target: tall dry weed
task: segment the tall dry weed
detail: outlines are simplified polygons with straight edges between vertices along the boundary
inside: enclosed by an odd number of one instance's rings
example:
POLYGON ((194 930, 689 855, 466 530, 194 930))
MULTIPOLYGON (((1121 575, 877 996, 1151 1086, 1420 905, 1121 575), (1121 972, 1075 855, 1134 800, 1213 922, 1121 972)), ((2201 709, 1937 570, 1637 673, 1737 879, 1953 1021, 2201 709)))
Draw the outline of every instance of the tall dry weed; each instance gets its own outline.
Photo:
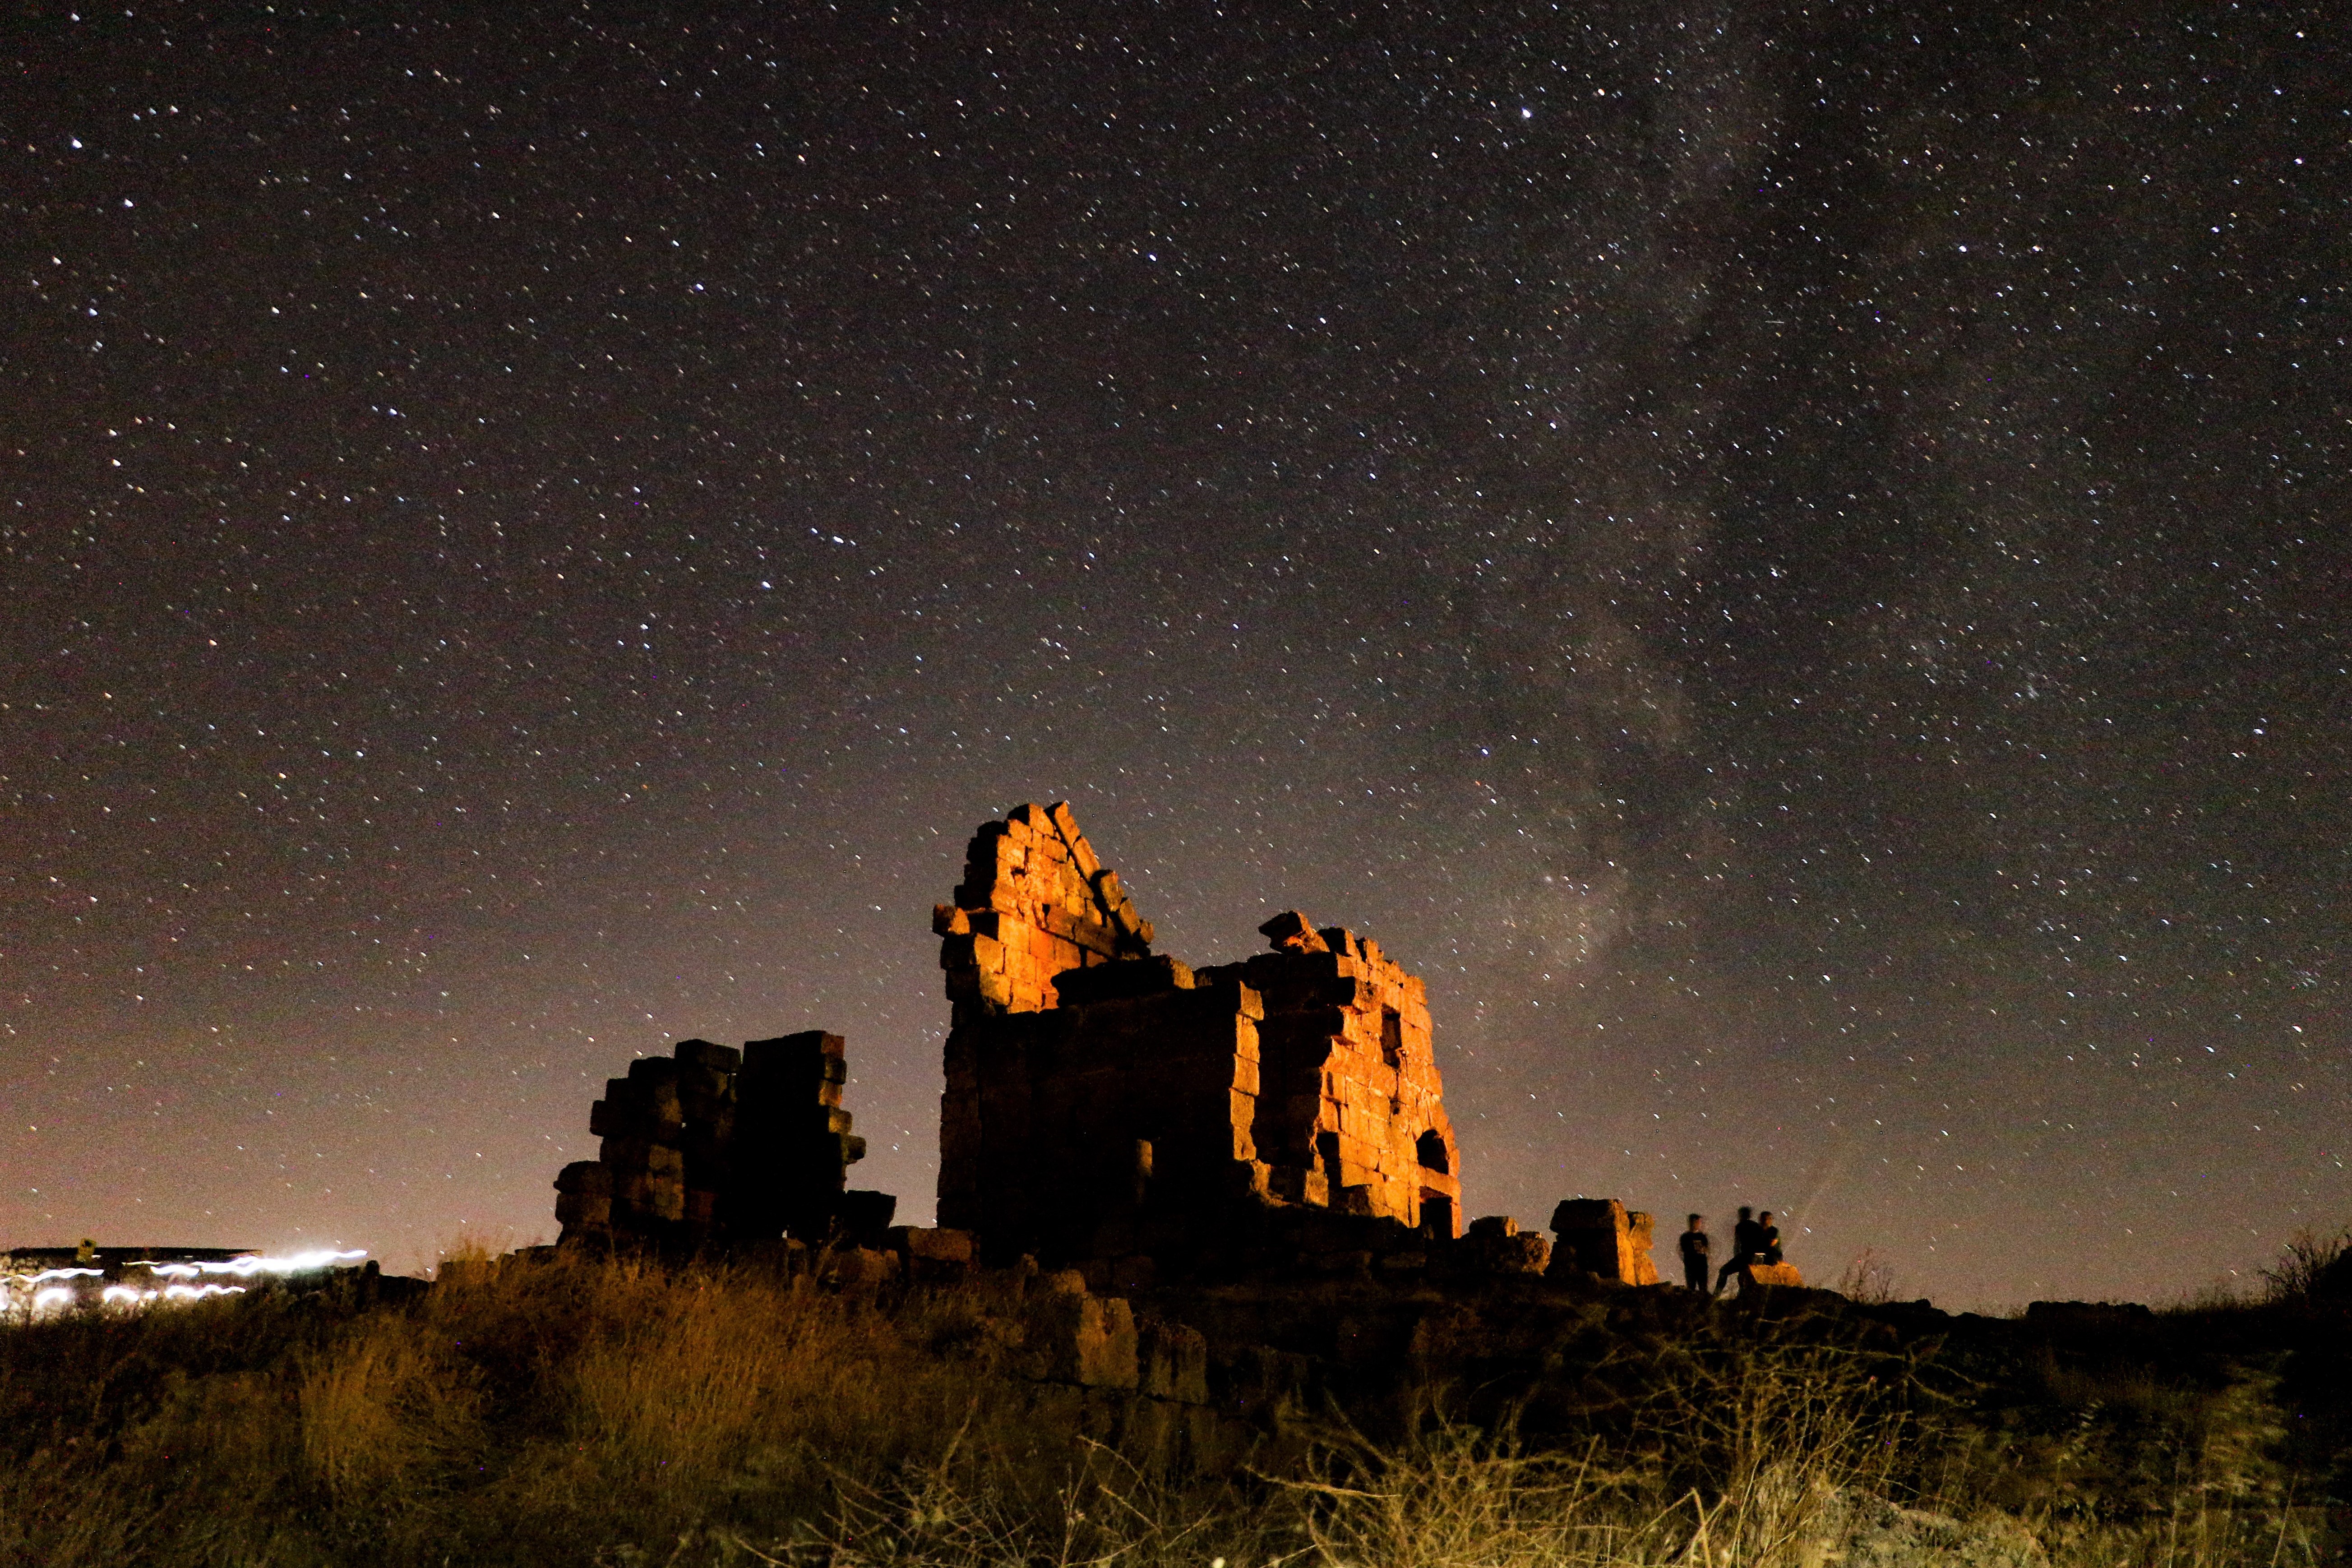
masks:
POLYGON ((1494 1434, 1441 1426, 1402 1447, 1377 1446, 1352 1436, 1327 1441, 1309 1459, 1304 1477, 1275 1479, 1310 1555, 1320 1563, 1377 1568, 1549 1568, 1668 1560, 1688 1539, 1691 1523, 1677 1499, 1662 1508, 1643 1505, 1643 1489, 1605 1463, 1596 1448, 1575 1456, 1527 1453, 1509 1431, 1494 1434))
POLYGON ((1711 1389, 1702 1389, 1691 1416, 1695 1433, 1721 1458, 1713 1510, 1698 1529, 1710 1550, 1729 1552, 1731 1561, 1766 1564, 1814 1562, 1836 1532, 1843 1498, 1885 1491, 1914 1431, 1911 1413, 1897 1390, 1909 1387, 1884 1376, 1885 1362, 1833 1347, 1808 1347, 1731 1357, 1711 1389))
POLYGON ((764 1563, 822 1563, 828 1568, 1155 1568, 1160 1564, 1272 1563, 1297 1553, 1296 1531, 1268 1512, 1263 1497, 1219 1482, 1182 1486, 1144 1470, 1101 1443, 1078 1443, 1066 1467, 1041 1481, 1005 1449, 977 1442, 968 1423, 936 1458, 904 1468, 893 1480, 877 1486, 845 1476, 823 1525, 764 1551, 736 1535, 729 1542, 764 1563))
POLYGON ((308 1473, 339 1507, 362 1507, 395 1495, 413 1503, 421 1492, 444 1490, 453 1474, 468 1465, 483 1439, 482 1401, 478 1374, 423 1324, 404 1315, 377 1314, 358 1319, 340 1340, 309 1356, 303 1367, 299 1395, 302 1455, 308 1473))
POLYGON ((804 1382, 814 1371, 812 1313, 787 1290, 755 1289, 707 1281, 652 1295, 635 1318, 583 1347, 569 1373, 572 1429, 581 1444, 614 1468, 670 1489, 701 1488, 732 1469, 750 1444, 780 1424, 778 1403, 792 1397, 795 1371, 804 1382))

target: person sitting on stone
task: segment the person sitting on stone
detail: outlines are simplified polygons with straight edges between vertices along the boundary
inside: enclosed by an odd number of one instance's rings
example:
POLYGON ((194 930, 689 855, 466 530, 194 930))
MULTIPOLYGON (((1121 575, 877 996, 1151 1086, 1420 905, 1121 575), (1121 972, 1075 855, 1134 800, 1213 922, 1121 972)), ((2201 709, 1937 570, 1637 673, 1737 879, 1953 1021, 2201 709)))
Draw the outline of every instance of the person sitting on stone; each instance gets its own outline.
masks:
POLYGON ((1738 1218, 1734 1230, 1731 1254, 1717 1274, 1716 1281, 1716 1293, 1720 1294, 1726 1284, 1757 1258, 1761 1247, 1761 1237, 1750 1206, 1743 1205, 1738 1208, 1738 1218))
POLYGON ((1703 1216, 1695 1213, 1687 1215, 1687 1227, 1678 1239, 1678 1246, 1687 1289, 1703 1292, 1708 1289, 1711 1257, 1711 1238, 1705 1230, 1703 1216))
POLYGON ((1758 1257, 1753 1260, 1770 1267, 1783 1263, 1782 1241, 1779 1227, 1773 1224, 1772 1211, 1764 1211, 1758 1220, 1758 1257))

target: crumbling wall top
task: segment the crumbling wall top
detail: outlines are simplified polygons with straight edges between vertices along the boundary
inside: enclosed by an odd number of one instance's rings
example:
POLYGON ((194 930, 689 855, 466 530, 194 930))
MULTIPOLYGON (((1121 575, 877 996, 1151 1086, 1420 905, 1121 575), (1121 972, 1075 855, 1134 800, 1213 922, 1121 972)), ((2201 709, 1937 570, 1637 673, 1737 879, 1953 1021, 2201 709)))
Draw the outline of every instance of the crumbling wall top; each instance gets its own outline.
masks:
POLYGON ((1149 956, 1153 934, 1151 923, 1140 917, 1115 871, 1104 866, 1080 830, 1066 801, 1046 806, 1030 803, 982 827, 969 843, 963 880, 954 890, 954 902, 934 909, 934 931, 944 939, 941 962, 957 1021, 994 1014, 1041 1011, 1058 1005, 1055 975, 1120 958, 1149 956))

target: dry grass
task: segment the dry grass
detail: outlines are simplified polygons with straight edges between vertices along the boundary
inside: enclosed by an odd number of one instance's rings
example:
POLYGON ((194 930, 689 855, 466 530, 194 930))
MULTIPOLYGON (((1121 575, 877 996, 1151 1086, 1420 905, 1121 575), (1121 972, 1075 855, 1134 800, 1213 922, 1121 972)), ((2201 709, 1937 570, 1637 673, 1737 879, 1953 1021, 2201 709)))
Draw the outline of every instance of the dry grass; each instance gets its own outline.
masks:
POLYGON ((977 1451, 903 1476, 893 1487, 850 1490, 821 1530, 760 1549, 765 1561, 824 1563, 834 1568, 977 1568, 1020 1563, 1051 1568, 1139 1568, 1209 1563, 1213 1568, 1811 1568, 1838 1560, 1892 1564, 1971 1561, 1982 1568, 2035 1561, 2030 1537, 2011 1521, 1969 1523, 1880 1501, 1916 1424, 1882 1379, 1883 1361, 1825 1346, 1766 1346, 1674 1359, 1637 1419, 1569 1452, 1525 1445, 1508 1419, 1485 1430, 1427 1415, 1403 1442, 1375 1442, 1339 1420, 1324 1425, 1296 1470, 1260 1475, 1212 1497, 1143 1474, 1099 1450, 1074 1468, 1050 1497, 1024 1496, 1018 1478, 977 1451), (2004 1557, 1998 1548, 2022 1542, 2031 1551, 2004 1557))
POLYGON ((1101 1444, 1081 1441, 1067 1451, 1061 1468, 1043 1470, 974 1442, 961 1429, 937 1460, 907 1468, 882 1486, 845 1480, 830 1511, 792 1539, 755 1549, 739 1535, 729 1540, 761 1562, 823 1563, 830 1568, 993 1568, 1014 1563, 1038 1568, 1150 1568, 1157 1564, 1265 1563, 1296 1554, 1295 1531, 1270 1516, 1258 1488, 1182 1480, 1142 1468, 1101 1444))
POLYGON ((752 1271, 568 1260, 457 1271, 411 1309, 355 1311, 328 1298, 238 1302, 138 1317, 97 1315, 15 1329, 0 1341, 0 1563, 562 1562, 702 1531, 718 1517, 764 1523, 821 1510, 844 1476, 883 1475, 937 1455, 961 1420, 993 1435, 1011 1409, 988 1374, 984 1337, 963 1331, 977 1305, 918 1300, 889 1311, 752 1271))
POLYGON ((1207 1479, 1172 1473, 1040 1421, 1028 1387, 1002 1370, 1008 1304, 977 1289, 876 1303, 750 1269, 474 1259, 410 1307, 361 1310, 334 1299, 249 1299, 141 1317, 93 1316, 0 1331, 0 1563, 91 1564, 793 1563, 803 1568, 1217 1568, 1796 1567, 1965 1563, 1979 1568, 2318 1563, 2321 1513, 2295 1502, 2275 1462, 2275 1382, 2254 1375, 2194 1399, 2157 1380, 2095 1379, 2051 1365, 2028 1392, 2056 1425, 2042 1447, 1962 1418, 1895 1357, 1759 1333, 1649 1344, 1637 1351, 1639 1397, 1593 1405, 1589 1432, 1524 1442, 1508 1416, 1477 1426, 1427 1414, 1374 1442, 1331 1411, 1279 1468, 1207 1479), (2027 1462, 2052 1475, 2096 1479, 2070 1491, 2001 1490, 2027 1462), (2144 1474, 2151 1452, 2173 1456, 2168 1475, 2144 1474), (2135 1434, 2127 1476, 2114 1433, 2135 1434))
POLYGON ((338 1508, 371 1507, 444 1490, 483 1443, 483 1401, 479 1376, 425 1321, 384 1313, 360 1319, 348 1331, 303 1359, 298 1398, 299 1441, 306 1472, 338 1508))

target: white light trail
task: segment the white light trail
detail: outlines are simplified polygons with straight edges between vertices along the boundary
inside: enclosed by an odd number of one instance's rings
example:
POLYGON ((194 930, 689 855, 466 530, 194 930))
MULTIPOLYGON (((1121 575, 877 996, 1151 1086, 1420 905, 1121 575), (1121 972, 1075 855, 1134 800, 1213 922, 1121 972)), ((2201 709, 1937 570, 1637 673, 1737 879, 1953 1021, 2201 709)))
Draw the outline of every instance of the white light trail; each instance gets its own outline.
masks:
POLYGON ((31 1276, 10 1276, 7 1283, 23 1288, 37 1289, 47 1282, 80 1277, 101 1278, 104 1271, 99 1268, 77 1267, 46 1270, 31 1276))
MULTIPOLYGON (((226 1259, 178 1262, 138 1258, 121 1265, 124 1269, 142 1269, 164 1283, 158 1289, 121 1282, 107 1285, 95 1295, 95 1305, 139 1310, 159 1302, 179 1304, 215 1297, 247 1294, 246 1285, 207 1281, 205 1276, 247 1279, 321 1273, 359 1261, 368 1256, 364 1250, 316 1249, 281 1257, 248 1254, 226 1259)), ((76 1266, 40 1270, 37 1273, 0 1275, 0 1312, 28 1318, 47 1318, 91 1301, 80 1281, 104 1279, 107 1270, 97 1267, 76 1266)))
POLYGON ((367 1255, 364 1249, 343 1251, 319 1249, 280 1258, 247 1255, 223 1261, 208 1261, 194 1263, 164 1263, 152 1260, 134 1260, 125 1267, 144 1268, 163 1278, 186 1279, 205 1274, 232 1274, 243 1279, 264 1273, 278 1276, 318 1271, 364 1258, 367 1255))

